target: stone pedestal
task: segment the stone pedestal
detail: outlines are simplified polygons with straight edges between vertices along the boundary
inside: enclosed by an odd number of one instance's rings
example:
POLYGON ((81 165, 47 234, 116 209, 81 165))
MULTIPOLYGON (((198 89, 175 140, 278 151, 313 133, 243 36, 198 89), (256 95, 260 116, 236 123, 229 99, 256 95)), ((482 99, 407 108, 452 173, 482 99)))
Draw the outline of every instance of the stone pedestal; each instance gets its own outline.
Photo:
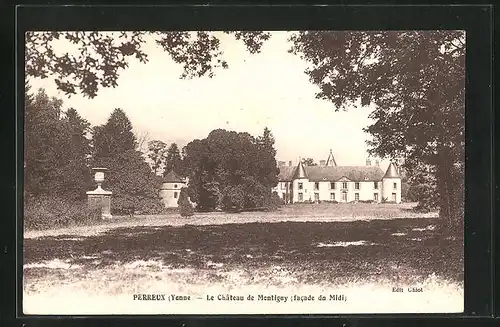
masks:
POLYGON ((111 200, 112 192, 104 190, 101 187, 102 182, 104 182, 104 172, 108 169, 104 168, 95 168, 91 169, 95 172, 95 180, 97 184, 97 188, 95 190, 86 192, 89 206, 101 208, 102 219, 108 219, 112 218, 111 211, 111 200))
POLYGON ((111 200, 112 192, 103 190, 102 188, 98 187, 96 190, 87 192, 87 197, 89 206, 94 207, 100 207, 101 209, 102 219, 108 219, 112 218, 111 211, 111 200))

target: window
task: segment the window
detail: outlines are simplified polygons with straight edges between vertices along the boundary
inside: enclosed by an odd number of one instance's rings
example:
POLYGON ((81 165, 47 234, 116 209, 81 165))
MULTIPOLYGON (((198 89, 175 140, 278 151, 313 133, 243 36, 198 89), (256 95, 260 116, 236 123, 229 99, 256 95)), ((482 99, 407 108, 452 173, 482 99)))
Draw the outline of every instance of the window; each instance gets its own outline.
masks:
POLYGON ((330 189, 335 189, 336 187, 336 183, 335 182, 331 182, 330 185, 330 189))
POLYGON ((319 193, 315 193, 314 196, 316 202, 319 201, 319 193))
POLYGON ((176 184, 174 184, 174 188, 177 188, 179 186, 176 184))
POLYGON ((319 182, 315 182, 314 184, 314 188, 315 190, 319 190, 319 182))
POLYGON ((374 201, 378 201, 378 193, 374 193, 374 201))
POLYGON ((298 189, 301 190, 303 189, 303 183, 298 183, 298 189))
POLYGON ((279 183, 281 184, 281 189, 286 189, 286 182, 279 183))
POLYGON ((374 182, 374 189, 378 189, 378 182, 374 182))
POLYGON ((330 200, 334 201, 335 199, 335 193, 330 193, 330 200))
POLYGON ((359 201, 359 193, 355 193, 355 201, 359 201))
POLYGON ((393 189, 397 189, 397 183, 393 183, 393 189))
POLYGON ((347 182, 343 182, 342 185, 342 187, 343 189, 347 189, 347 182))
POLYGON ((303 201, 303 193, 298 193, 298 201, 303 201))
POLYGON ((177 198, 178 194, 177 192, 174 192, 174 198, 177 198))
POLYGON ((396 193, 392 193, 392 201, 396 202, 396 193))
POLYGON ((358 190, 360 189, 360 184, 361 183, 357 182, 355 184, 355 189, 358 190))
POLYGON ((347 201, 347 193, 343 192, 342 195, 342 201, 347 201))

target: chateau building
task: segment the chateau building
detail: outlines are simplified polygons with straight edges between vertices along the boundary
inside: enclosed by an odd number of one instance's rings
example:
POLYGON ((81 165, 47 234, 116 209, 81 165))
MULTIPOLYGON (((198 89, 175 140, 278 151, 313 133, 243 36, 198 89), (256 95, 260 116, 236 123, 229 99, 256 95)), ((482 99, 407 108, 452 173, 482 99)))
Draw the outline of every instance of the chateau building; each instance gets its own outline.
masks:
POLYGON ((273 189, 286 203, 331 201, 341 202, 364 201, 371 200, 375 202, 389 201, 399 203, 401 202, 401 179, 395 164, 391 162, 385 173, 377 164, 373 165, 368 159, 365 166, 338 166, 331 151, 326 161, 321 160, 319 166, 304 166, 300 160, 297 166, 292 166, 290 162, 288 166, 283 165, 283 162, 279 162, 279 184, 273 189))
POLYGON ((187 186, 187 182, 175 173, 176 172, 171 171, 166 175, 164 176, 163 181, 159 193, 161 200, 167 208, 173 208, 178 207, 178 200, 180 193, 181 188, 187 186))

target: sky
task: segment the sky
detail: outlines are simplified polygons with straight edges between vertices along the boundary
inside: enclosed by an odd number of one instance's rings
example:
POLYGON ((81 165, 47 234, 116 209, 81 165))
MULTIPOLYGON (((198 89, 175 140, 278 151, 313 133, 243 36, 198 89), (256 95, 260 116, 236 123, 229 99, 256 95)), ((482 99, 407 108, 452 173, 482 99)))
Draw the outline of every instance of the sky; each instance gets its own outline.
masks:
MULTIPOLYGON (((219 128, 249 133, 255 136, 260 135, 266 125, 275 137, 276 160, 297 162, 299 158, 313 158, 316 162, 326 160, 331 148, 338 165, 364 165, 368 155, 366 141, 371 137, 361 130, 373 122, 368 118, 371 108, 352 108, 346 111, 336 111, 332 103, 314 98, 319 88, 312 84, 304 71, 307 67, 307 63, 295 55, 287 52, 291 45, 287 40, 291 32, 271 32, 271 38, 263 44, 261 54, 249 54, 244 44, 229 35, 216 33, 220 38, 224 57, 230 68, 218 70, 213 78, 206 77, 181 80, 182 66, 176 63, 158 46, 151 39, 145 46, 149 61, 145 64, 133 59, 129 61, 129 67, 120 72, 117 88, 101 88, 95 98, 89 99, 79 95, 73 95, 69 98, 57 89, 53 79, 29 79, 32 90, 44 88, 48 95, 63 99, 65 108, 73 107, 93 125, 104 124, 114 108, 122 108, 130 119, 137 135, 147 135, 149 140, 161 140, 169 144, 175 142, 181 147, 196 138, 205 138, 211 130, 219 128)), ((63 41, 53 45, 55 50, 62 52, 71 51, 71 47, 63 41)), ((381 167, 388 165, 384 160, 381 167)))

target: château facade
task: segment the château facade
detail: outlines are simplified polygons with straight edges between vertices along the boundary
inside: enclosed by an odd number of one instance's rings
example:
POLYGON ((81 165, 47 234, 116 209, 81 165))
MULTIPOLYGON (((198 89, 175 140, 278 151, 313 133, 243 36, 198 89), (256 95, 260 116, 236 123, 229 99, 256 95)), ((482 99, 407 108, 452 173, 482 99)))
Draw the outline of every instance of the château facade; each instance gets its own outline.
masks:
POLYGON ((391 162, 385 172, 377 165, 372 165, 368 159, 365 166, 338 166, 331 151, 326 161, 320 161, 320 166, 305 166, 300 160, 297 166, 279 164, 280 172, 278 176, 279 181, 277 186, 272 189, 286 203, 330 201, 342 202, 365 201, 371 200, 378 203, 384 200, 397 203, 401 203, 401 179, 395 164, 391 162))

